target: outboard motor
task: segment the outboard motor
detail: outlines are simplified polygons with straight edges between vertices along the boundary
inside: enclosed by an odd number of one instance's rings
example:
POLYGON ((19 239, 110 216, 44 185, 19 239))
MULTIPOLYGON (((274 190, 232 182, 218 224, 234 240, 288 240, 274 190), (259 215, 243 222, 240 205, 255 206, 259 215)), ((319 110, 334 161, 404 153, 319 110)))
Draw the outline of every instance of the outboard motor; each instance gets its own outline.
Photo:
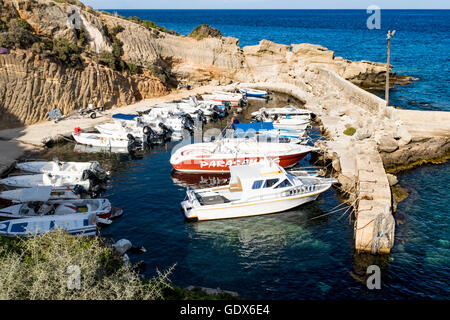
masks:
MULTIPOLYGON (((127 134, 128 142, 128 149, 131 150, 132 150, 143 147, 141 142, 136 140, 136 139, 131 133, 127 134)), ((143 130, 145 133, 145 126, 143 130)))
POLYGON ((201 122, 203 125, 207 123, 207 119, 203 111, 202 110, 198 110, 196 111, 197 115, 197 120, 201 122))
POLYGON ((81 197, 86 194, 88 194, 88 191, 82 186, 78 184, 74 186, 73 191, 76 194, 81 196, 81 197))
POLYGON ((104 180, 100 178, 97 174, 92 171, 88 169, 87 169, 82 172, 82 180, 89 180, 92 187, 93 186, 98 185, 105 181, 104 180))
POLYGON ((172 133, 173 135, 173 130, 165 125, 165 124, 161 122, 157 125, 163 130, 163 133, 161 134, 164 141, 170 141, 171 139, 172 133))
POLYGON ((164 133, 160 134, 157 133, 152 129, 148 127, 149 131, 148 132, 147 138, 147 142, 150 146, 163 144, 164 142, 164 133))
POLYGON ((187 130, 192 135, 194 131, 194 126, 192 122, 187 120, 187 119, 183 117, 182 120, 183 128, 187 130))

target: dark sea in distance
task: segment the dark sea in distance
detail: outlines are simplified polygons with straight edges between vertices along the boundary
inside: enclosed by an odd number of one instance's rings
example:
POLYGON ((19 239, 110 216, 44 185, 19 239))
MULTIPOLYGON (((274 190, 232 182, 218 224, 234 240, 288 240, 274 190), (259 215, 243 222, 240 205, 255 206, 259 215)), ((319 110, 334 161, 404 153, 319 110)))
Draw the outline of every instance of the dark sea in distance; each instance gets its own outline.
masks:
MULTIPOLYGON (((400 185, 408 190, 410 196, 398 206, 395 246, 389 256, 358 255, 353 252, 353 226, 344 212, 319 217, 340 203, 336 190, 329 190, 315 202, 285 213, 251 218, 195 223, 185 223, 179 205, 185 196, 185 188, 180 183, 198 183, 187 177, 172 175, 169 161, 172 145, 159 148, 137 159, 124 155, 75 154, 71 145, 48 151, 47 158, 57 155, 63 160, 98 160, 102 163, 114 163, 115 168, 111 186, 106 195, 114 205, 124 208, 124 216, 102 232, 103 236, 129 239, 136 245, 144 245, 149 252, 139 256, 132 255, 133 263, 143 259, 147 264, 147 276, 155 275, 155 268, 164 269, 177 264, 171 278, 174 283, 181 286, 194 285, 236 291, 245 297, 259 299, 414 299, 427 298, 448 299, 450 291, 448 286, 450 273, 449 197, 450 165, 427 165, 399 174, 400 185), (366 267, 372 264, 380 265, 382 273, 382 290, 368 290, 365 283, 366 267)), ((419 78, 410 85, 398 86, 391 91, 391 104, 409 109, 450 111, 449 96, 450 10, 383 10, 381 16, 381 30, 368 30, 366 26, 367 13, 363 10, 107 10, 125 16, 137 16, 186 35, 199 24, 205 23, 219 29, 224 35, 239 38, 241 46, 256 45, 262 38, 285 44, 308 42, 323 45, 346 59, 384 62, 386 58, 386 30, 395 29, 397 33, 392 41, 391 60, 395 72, 419 78)), ((211 182, 221 177, 202 177, 211 182)))

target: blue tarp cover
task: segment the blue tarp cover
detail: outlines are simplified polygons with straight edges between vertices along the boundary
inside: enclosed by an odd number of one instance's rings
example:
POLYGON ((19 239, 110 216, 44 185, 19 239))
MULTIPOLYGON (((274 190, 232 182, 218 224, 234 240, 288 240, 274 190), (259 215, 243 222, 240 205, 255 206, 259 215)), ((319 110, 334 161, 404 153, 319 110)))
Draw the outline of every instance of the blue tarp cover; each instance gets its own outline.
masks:
POLYGON ((139 116, 137 115, 129 114, 125 114, 120 113, 116 114, 115 114, 111 117, 115 119, 128 120, 132 120, 137 117, 139 116))
POLYGON ((235 130, 239 130, 238 129, 245 131, 252 130, 257 131, 270 130, 274 130, 273 123, 271 122, 255 122, 253 123, 243 123, 235 124, 235 130))

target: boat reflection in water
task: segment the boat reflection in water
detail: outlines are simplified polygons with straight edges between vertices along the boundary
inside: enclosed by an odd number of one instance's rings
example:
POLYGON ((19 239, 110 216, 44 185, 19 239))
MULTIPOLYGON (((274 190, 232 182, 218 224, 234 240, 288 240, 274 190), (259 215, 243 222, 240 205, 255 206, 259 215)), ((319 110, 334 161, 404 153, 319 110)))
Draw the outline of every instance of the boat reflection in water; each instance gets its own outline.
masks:
POLYGON ((321 268, 321 262, 313 257, 330 255, 333 247, 316 235, 315 231, 318 223, 326 223, 327 217, 311 220, 311 218, 320 216, 325 212, 315 203, 310 203, 298 208, 277 214, 225 220, 205 221, 187 224, 190 238, 198 239, 198 242, 190 244, 193 248, 188 249, 185 263, 189 265, 190 271, 212 281, 219 275, 221 279, 229 277, 230 273, 235 275, 242 274, 238 277, 242 281, 248 281, 246 272, 241 271, 256 272, 250 270, 265 270, 284 265, 283 257, 285 250, 294 251, 305 258, 289 268, 298 269, 321 268), (199 261, 214 261, 218 251, 222 252, 221 263, 212 263, 208 265, 208 272, 205 272, 205 266, 194 262, 199 261), (198 250, 204 247, 209 250, 198 250))
POLYGON ((227 185, 229 183, 230 175, 229 173, 194 173, 185 173, 173 170, 171 176, 174 183, 182 187, 190 187, 195 189, 200 188, 206 188, 219 186, 223 185, 227 185))

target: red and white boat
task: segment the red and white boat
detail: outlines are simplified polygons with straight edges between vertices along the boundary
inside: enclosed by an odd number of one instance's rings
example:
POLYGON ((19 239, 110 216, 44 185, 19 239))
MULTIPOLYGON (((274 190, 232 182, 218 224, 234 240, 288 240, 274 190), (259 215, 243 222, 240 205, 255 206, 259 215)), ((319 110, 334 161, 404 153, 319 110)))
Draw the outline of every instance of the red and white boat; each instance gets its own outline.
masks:
POLYGON ((208 94, 202 95, 203 100, 208 101, 213 101, 217 103, 224 104, 224 102, 228 102, 232 107, 239 107, 243 98, 243 95, 239 93, 219 92, 213 92, 212 94, 208 94))
POLYGON ((319 148, 303 145, 286 143, 257 142, 244 139, 223 139, 216 142, 190 144, 176 150, 171 157, 170 162, 175 170, 185 172, 229 172, 229 167, 235 165, 253 164, 261 161, 267 159, 274 161, 281 166, 286 168, 294 165, 306 156, 310 152, 319 150, 319 148))

